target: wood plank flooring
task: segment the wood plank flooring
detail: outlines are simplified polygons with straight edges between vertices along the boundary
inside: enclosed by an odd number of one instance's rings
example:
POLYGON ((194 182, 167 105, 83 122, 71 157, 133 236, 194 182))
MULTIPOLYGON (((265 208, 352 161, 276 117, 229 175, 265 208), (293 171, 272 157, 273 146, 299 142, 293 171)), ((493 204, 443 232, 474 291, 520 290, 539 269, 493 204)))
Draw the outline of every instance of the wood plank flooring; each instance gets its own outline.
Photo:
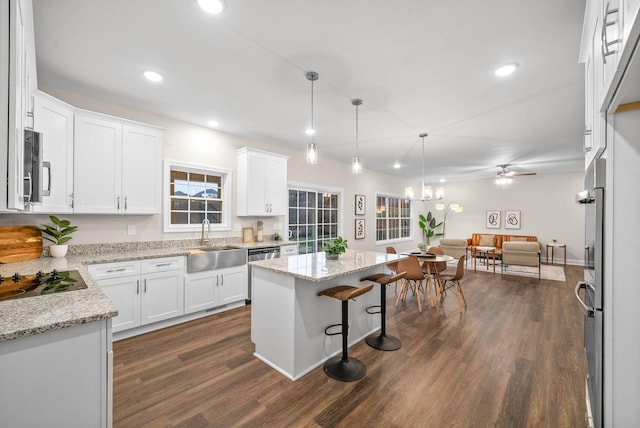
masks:
POLYGON ((377 351, 360 342, 350 349, 350 354, 367 363, 367 376, 359 382, 343 383, 328 378, 320 367, 296 382, 290 381, 252 356, 254 347, 250 340, 250 306, 114 343, 114 427, 294 427, 585 427, 584 379, 586 367, 583 349, 583 314, 573 295, 573 287, 582 277, 582 268, 566 266, 567 282, 549 281, 514 276, 468 271, 461 283, 469 305, 465 313, 459 314, 454 294, 450 292, 442 305, 419 313, 414 296, 394 309, 395 296, 392 287, 388 293, 388 333, 400 337, 404 346, 393 352, 377 351))

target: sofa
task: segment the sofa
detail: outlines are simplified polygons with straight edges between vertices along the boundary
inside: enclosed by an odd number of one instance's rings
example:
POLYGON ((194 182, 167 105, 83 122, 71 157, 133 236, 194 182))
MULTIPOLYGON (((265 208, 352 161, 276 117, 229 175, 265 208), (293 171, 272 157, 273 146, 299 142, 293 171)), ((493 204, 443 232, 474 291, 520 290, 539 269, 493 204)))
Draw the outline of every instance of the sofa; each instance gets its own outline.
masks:
POLYGON ((505 274, 505 266, 514 265, 538 267, 538 276, 540 280, 541 263, 540 258, 540 246, 538 242, 516 241, 508 241, 503 243, 501 252, 502 254, 502 266, 501 273, 505 274))

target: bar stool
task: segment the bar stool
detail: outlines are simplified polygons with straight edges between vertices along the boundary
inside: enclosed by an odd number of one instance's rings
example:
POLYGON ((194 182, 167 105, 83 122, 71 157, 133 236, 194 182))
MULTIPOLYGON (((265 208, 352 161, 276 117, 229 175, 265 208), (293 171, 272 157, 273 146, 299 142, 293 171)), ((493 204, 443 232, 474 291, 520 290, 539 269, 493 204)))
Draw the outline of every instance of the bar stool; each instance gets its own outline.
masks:
POLYGON ((342 302, 342 323, 328 326, 325 330, 325 334, 330 335, 342 334, 342 357, 338 356, 328 359, 324 364, 324 371, 330 377, 337 380, 346 382, 358 380, 364 377, 366 373, 366 366, 358 359, 348 357, 348 300, 352 299, 368 292, 373 288, 373 283, 359 288, 352 286, 342 285, 323 290, 317 293, 318 296, 325 296, 337 299, 342 302), (338 326, 342 327, 340 332, 330 333, 326 330, 338 326))
POLYGON ((372 314, 381 313, 381 329, 379 334, 373 333, 365 338, 365 342, 370 346, 376 349, 387 351, 393 351, 401 348, 401 341, 396 337, 386 334, 386 289, 388 285, 404 278, 407 272, 401 272, 394 275, 384 274, 375 274, 362 278, 361 281, 371 281, 380 284, 380 306, 372 306, 366 309, 367 313, 372 314), (372 310, 379 307, 377 312, 372 310))

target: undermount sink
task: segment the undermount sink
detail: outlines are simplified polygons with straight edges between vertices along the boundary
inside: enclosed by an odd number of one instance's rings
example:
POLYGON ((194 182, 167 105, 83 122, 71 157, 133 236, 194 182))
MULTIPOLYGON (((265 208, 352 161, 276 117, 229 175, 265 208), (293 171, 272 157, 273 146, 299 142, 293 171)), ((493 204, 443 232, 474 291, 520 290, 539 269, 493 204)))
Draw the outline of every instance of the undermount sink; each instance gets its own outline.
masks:
POLYGON ((191 273, 218 269, 244 265, 247 263, 247 250, 230 245, 222 245, 218 246, 206 246, 187 249, 187 272, 191 273))

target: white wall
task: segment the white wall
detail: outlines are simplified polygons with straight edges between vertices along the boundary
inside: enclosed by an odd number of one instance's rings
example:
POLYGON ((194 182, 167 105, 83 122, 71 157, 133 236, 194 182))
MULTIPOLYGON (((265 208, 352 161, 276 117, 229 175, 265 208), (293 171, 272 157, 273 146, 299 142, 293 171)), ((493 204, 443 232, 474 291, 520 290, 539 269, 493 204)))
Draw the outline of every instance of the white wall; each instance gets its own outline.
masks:
MULTIPOLYGON (((320 158, 318 165, 307 165, 305 159, 306 140, 301 137, 300 150, 295 151, 271 142, 255 139, 249 139, 118 105, 54 88, 44 88, 44 91, 77 107, 164 127, 164 158, 221 167, 234 170, 233 182, 235 183, 236 148, 248 146, 278 153, 289 156, 288 179, 292 182, 340 189, 344 190, 343 235, 353 249, 375 249, 375 196, 377 192, 401 197, 405 186, 418 184, 396 177, 366 170, 366 157, 362 157, 365 169, 362 175, 352 176, 349 163, 331 160, 322 156, 322 143, 319 143, 320 158), (354 215, 354 194, 364 194, 366 198, 366 213, 364 217, 354 215), (355 218, 366 218, 366 239, 354 240, 354 222, 355 218)), ((574 194, 582 188, 582 173, 543 176, 517 177, 509 189, 498 188, 491 179, 471 182, 449 183, 445 185, 447 201, 455 200, 464 206, 464 213, 450 213, 447 220, 447 237, 470 237, 473 232, 485 232, 485 210, 515 209, 522 210, 522 229, 512 234, 537 235, 542 243, 554 238, 568 244, 567 259, 582 260, 584 222, 582 209, 574 202, 574 194)), ((70 244, 82 244, 106 242, 120 242, 198 238, 201 233, 163 233, 162 216, 100 215, 68 215, 79 228, 70 244), (128 225, 136 226, 136 236, 127 235, 128 225)), ((393 244, 399 250, 415 249, 421 238, 421 232, 417 225, 417 214, 432 211, 441 221, 443 213, 435 210, 435 202, 416 202, 414 206, 414 240, 393 244)), ((40 224, 49 221, 46 215, 20 214, 5 214, 0 217, 0 224, 40 224)), ((242 227, 255 227, 258 218, 235 217, 234 205, 233 231, 211 233, 212 237, 240 236, 242 227)), ((277 232, 286 237, 286 218, 262 218, 266 234, 277 232)), ((494 233, 509 233, 502 228, 494 233)), ((376 247, 383 251, 385 244, 376 247)))

